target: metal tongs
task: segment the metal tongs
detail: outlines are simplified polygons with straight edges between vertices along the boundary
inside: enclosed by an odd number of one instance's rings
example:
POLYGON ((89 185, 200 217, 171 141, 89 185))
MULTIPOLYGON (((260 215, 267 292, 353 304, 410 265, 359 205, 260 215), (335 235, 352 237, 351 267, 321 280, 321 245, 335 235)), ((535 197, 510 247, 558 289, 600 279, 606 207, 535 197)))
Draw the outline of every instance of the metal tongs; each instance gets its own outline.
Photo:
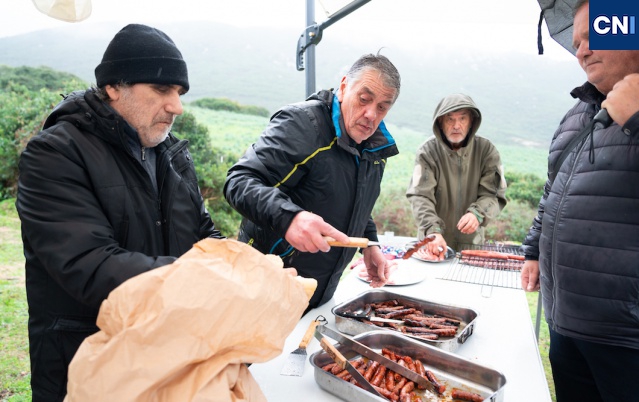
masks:
POLYGON ((364 312, 343 311, 336 314, 345 317, 359 319, 363 319, 374 322, 382 322, 399 324, 403 324, 405 322, 402 320, 390 319, 373 316, 364 312))
MULTIPOLYGON (((435 235, 431 234, 430 234, 423 239, 410 246, 406 251, 403 256, 402 259, 407 259, 411 257, 416 251, 428 243, 436 239, 435 235)), ((442 252, 444 250, 442 249, 438 251, 442 252)))
POLYGON ((348 370, 355 380, 365 389, 380 397, 384 398, 359 372, 349 361, 345 359, 333 345, 328 342, 324 335, 333 339, 363 356, 371 360, 377 361, 388 369, 407 378, 435 395, 439 395, 432 383, 422 376, 415 372, 389 359, 357 341, 329 328, 325 325, 320 325, 316 327, 315 337, 319 340, 322 347, 342 368, 348 370), (344 360, 345 364, 341 364, 342 360, 338 361, 338 357, 344 360), (336 351, 335 356, 331 351, 336 351), (353 374, 353 370, 357 375, 353 374))
MULTIPOLYGON (((339 351, 323 334, 327 329, 325 325, 320 325, 316 327, 315 334, 316 339, 318 339, 322 348, 337 364, 341 368, 347 370, 354 380, 364 389, 379 397, 386 399, 352 364, 349 360, 342 355, 339 351)), ((328 330, 329 334, 334 331, 328 330)))

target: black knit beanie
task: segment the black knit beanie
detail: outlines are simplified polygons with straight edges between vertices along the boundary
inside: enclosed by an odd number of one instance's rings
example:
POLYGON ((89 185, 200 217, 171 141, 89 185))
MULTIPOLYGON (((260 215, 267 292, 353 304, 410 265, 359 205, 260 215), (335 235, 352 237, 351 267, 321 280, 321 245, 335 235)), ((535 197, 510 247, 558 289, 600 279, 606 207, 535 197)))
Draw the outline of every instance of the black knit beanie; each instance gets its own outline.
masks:
POLYGON ((138 83, 150 83, 170 85, 181 85, 187 92, 189 87, 187 67, 182 55, 173 42, 164 32, 151 27, 139 24, 130 24, 118 32, 109 44, 105 52, 101 63, 95 68, 96 83, 99 88, 109 84, 116 84, 122 81, 133 84, 138 83))

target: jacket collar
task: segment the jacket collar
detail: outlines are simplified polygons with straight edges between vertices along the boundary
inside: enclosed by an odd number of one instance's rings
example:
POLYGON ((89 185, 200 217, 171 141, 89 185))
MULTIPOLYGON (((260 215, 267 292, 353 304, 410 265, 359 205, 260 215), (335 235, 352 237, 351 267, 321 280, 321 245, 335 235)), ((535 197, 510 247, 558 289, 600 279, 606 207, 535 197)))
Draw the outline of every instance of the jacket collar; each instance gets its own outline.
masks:
POLYGON ((353 154, 361 156, 365 153, 375 153, 380 152, 388 148, 396 146, 396 142, 386 127, 384 121, 381 121, 378 127, 371 137, 361 143, 358 148, 351 139, 345 129, 339 100, 336 94, 331 92, 332 96, 331 114, 334 128, 340 146, 353 154))
POLYGON ((576 99, 578 99, 586 103, 595 105, 600 108, 602 102, 607 97, 597 90, 595 86, 588 82, 586 82, 581 86, 577 87, 570 92, 571 96, 576 99))

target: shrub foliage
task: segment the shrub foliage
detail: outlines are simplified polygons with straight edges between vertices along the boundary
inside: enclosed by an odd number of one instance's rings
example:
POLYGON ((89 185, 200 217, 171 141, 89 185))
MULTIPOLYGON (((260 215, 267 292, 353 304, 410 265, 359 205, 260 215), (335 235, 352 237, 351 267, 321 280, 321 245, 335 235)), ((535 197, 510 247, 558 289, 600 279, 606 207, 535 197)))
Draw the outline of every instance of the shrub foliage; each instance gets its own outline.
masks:
POLYGON ((192 155, 198 177, 199 186, 213 220, 219 230, 227 237, 236 237, 239 228, 240 216, 226 201, 223 195, 223 187, 227 172, 237 157, 213 147, 207 127, 197 122, 193 114, 186 112, 177 118, 172 131, 177 137, 189 140, 189 149, 192 155))
POLYGON ((220 110, 265 117, 269 117, 269 111, 265 108, 249 105, 242 105, 235 101, 224 98, 202 98, 190 103, 193 106, 214 110, 220 110))
POLYGON ((18 159, 28 140, 40 130, 44 121, 52 109, 61 99, 60 93, 65 93, 82 86, 82 81, 68 74, 62 73, 57 73, 52 70, 44 68, 42 70, 25 67, 16 68, 14 72, 8 67, 0 66, 0 131, 0 200, 15 196, 18 172, 18 159))

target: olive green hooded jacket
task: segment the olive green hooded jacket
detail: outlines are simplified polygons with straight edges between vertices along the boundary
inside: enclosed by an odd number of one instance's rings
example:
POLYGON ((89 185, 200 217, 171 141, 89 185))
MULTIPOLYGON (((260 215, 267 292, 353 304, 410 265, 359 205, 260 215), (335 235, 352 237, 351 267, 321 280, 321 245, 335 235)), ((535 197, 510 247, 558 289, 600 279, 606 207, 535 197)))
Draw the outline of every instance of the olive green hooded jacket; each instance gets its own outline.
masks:
POLYGON ((432 233, 441 233, 449 246, 458 249, 465 244, 484 244, 484 227, 496 217, 506 204, 505 192, 506 184, 503 174, 499 153, 493 144, 485 138, 476 135, 482 120, 480 111, 470 97, 462 94, 455 94, 445 97, 437 106, 433 118, 433 127, 434 137, 430 137, 421 145, 416 154, 414 169, 406 195, 412 206, 413 215, 418 227, 417 237, 421 239, 432 233), (465 108, 470 109, 473 113, 473 123, 462 147, 458 151, 453 151, 438 123, 439 116, 465 108), (463 234, 457 228, 457 224, 462 216, 468 212, 473 212, 481 224, 474 234, 463 234))

